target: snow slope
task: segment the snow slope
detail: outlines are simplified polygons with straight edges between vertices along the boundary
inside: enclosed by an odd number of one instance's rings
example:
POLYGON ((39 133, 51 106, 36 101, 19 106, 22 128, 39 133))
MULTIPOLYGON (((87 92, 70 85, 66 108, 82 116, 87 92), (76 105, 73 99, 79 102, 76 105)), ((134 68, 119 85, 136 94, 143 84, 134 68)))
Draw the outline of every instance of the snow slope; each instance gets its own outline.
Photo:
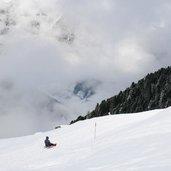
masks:
POLYGON ((33 135, 22 137, 7 139, 0 139, 0 170, 3 171, 126 171, 134 171, 132 170, 145 171, 151 170, 160 171, 171 171, 171 114, 171 108, 151 111, 135 114, 113 115, 78 122, 69 126, 66 125, 61 128, 47 132, 41 132, 33 135), (43 141, 48 134, 52 142, 58 142, 57 148, 45 149, 43 141), (96 137, 95 134, 95 122, 96 124, 96 137))

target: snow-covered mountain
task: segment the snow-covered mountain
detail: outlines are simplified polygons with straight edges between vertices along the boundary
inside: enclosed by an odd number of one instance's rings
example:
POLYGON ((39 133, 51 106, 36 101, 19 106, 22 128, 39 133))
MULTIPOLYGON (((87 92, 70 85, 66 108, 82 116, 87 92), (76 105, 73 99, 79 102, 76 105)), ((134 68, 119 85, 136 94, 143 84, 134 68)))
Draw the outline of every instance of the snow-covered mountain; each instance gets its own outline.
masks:
POLYGON ((171 108, 167 108, 167 109, 144 112, 136 114, 113 115, 96 118, 78 122, 72 125, 64 125, 59 129, 54 130, 47 132, 40 132, 33 135, 23 137, 6 139, 0 139, 0 166, 1 170, 6 171, 54 171, 58 170, 63 171, 87 171, 91 170, 106 171, 130 171, 134 170, 139 171, 160 171, 162 170, 167 171, 171 170, 171 112, 171 108), (49 149, 44 148, 44 140, 46 136, 49 136, 52 142, 57 142, 57 147, 49 149))
POLYGON ((54 0, 50 3, 46 1, 44 2, 40 2, 40 0, 30 0, 32 1, 27 0, 23 1, 19 0, 13 0, 9 1, 3 0, 0 3, 0 34, 6 36, 4 35, 10 34, 12 35, 18 33, 16 36, 21 35, 21 37, 26 37, 32 35, 38 35, 46 39, 56 39, 56 40, 70 44, 74 41, 74 32, 70 26, 68 22, 67 24, 64 18, 63 19, 62 8, 61 10, 62 5, 59 0, 54 0))
POLYGON ((87 81, 78 82, 75 86, 73 92, 73 93, 79 97, 80 99, 84 100, 84 99, 86 100, 95 94, 96 94, 96 89, 100 84, 100 82, 96 80, 85 80, 87 81))
POLYGON ((99 90, 100 78, 94 76, 89 73, 79 72, 90 62, 85 58, 89 56, 91 43, 100 44, 90 39, 95 34, 84 27, 85 21, 80 23, 80 18, 75 16, 70 8, 69 2, 56 0, 51 1, 29 0, 13 0, 9 1, 3 0, 0 3, 0 66, 1 70, 0 77, 0 124, 1 130, 6 130, 6 133, 0 131, 0 137, 16 136, 30 133, 39 130, 43 130, 50 129, 61 123, 67 123, 83 112, 87 112, 89 108, 93 107, 96 101, 100 96, 103 97, 103 93, 98 94, 99 90), (85 64, 82 65, 81 58, 83 58, 85 64), (18 120, 22 123, 18 126, 18 120))
POLYGON ((148 73, 167 65, 171 62, 170 41, 170 30, 171 5, 170 0, 158 1, 153 0, 140 2, 136 1, 104 0, 82 1, 74 0, 70 1, 66 0, 1 0, 0 3, 0 137, 7 137, 30 134, 36 131, 51 129, 59 124, 68 123, 79 115, 85 114, 93 109, 97 102, 116 94, 121 90, 129 86, 132 81, 137 81, 148 73))

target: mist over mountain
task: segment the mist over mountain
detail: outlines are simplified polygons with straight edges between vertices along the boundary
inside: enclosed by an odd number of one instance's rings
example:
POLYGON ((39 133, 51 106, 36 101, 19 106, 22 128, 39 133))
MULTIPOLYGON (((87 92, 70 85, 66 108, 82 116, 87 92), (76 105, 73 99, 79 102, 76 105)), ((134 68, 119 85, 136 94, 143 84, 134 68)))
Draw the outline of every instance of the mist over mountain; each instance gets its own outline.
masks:
POLYGON ((100 82, 96 80, 85 80, 87 81, 82 81, 77 83, 74 88, 73 93, 77 96, 82 100, 86 99, 84 100, 86 100, 92 96, 96 93, 96 87, 100 85, 100 82))
POLYGON ((150 110, 167 108, 167 107, 171 106, 171 67, 166 67, 168 68, 162 68, 154 73, 151 73, 136 83, 133 82, 130 87, 129 87, 123 91, 120 91, 119 94, 102 101, 100 104, 98 102, 94 110, 90 112, 88 112, 88 114, 84 116, 80 116, 75 120, 74 120, 70 123, 74 123, 80 120, 90 119, 90 118, 102 116, 112 114, 112 115, 117 114, 132 113, 136 113, 150 110))
POLYGON ((25 135, 35 132, 54 128, 58 124, 68 123, 79 115, 93 109, 97 102, 109 97, 128 87, 132 81, 137 81, 148 73, 169 65, 171 61, 170 57, 171 53, 170 47, 171 41, 170 34, 171 2, 168 0, 152 0, 139 2, 135 0, 131 1, 109 0, 80 1, 56 0, 46 1, 36 0, 1 0, 0 3, 0 137, 7 137, 25 135))

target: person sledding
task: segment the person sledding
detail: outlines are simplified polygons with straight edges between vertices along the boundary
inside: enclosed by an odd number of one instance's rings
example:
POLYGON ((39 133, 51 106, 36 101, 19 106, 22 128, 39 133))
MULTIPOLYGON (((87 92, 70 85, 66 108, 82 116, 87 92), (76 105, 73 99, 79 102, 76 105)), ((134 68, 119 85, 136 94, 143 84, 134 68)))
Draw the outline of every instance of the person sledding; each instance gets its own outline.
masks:
POLYGON ((45 142, 45 147, 49 148, 50 147, 56 146, 56 144, 50 142, 49 137, 47 135, 46 138, 44 142, 45 142))

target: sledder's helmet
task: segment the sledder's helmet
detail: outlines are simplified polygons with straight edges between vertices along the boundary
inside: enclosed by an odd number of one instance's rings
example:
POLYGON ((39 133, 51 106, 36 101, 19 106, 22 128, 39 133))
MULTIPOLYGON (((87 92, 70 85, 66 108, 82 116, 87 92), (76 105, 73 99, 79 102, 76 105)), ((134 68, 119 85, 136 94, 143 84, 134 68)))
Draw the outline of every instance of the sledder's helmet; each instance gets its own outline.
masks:
POLYGON ((49 139, 48 135, 47 137, 46 135, 46 139, 49 139))

